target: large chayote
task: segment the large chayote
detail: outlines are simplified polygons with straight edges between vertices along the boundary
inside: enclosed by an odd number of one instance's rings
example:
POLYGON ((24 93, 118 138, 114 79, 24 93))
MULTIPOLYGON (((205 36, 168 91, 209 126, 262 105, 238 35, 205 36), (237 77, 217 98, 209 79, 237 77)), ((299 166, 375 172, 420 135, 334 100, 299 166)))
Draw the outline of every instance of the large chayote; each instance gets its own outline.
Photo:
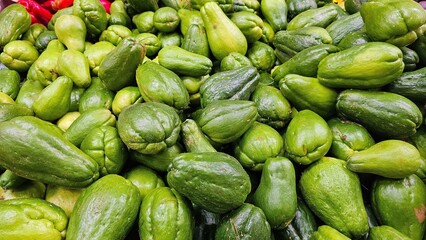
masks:
POLYGON ((100 171, 101 176, 109 174, 118 174, 123 167, 126 160, 127 154, 127 148, 121 140, 119 136, 116 128, 111 126, 101 126, 90 131, 84 139, 81 144, 81 149, 99 163, 100 171))
POLYGON ((85 41, 87 33, 87 29, 86 25, 82 19, 76 16, 72 15, 63 15, 58 17, 56 21, 54 26, 54 30, 58 39, 69 49, 75 50, 83 52, 85 48, 85 41))
POLYGON ((121 138, 128 148, 138 151, 145 154, 155 154, 160 152, 173 145, 177 142, 181 128, 181 121, 175 109, 165 104, 156 102, 147 102, 134 104, 124 109, 119 115, 117 123, 118 132, 121 138))
POLYGON ((98 75, 99 66, 100 66, 102 61, 108 53, 112 51, 115 47, 112 43, 105 41, 100 41, 93 44, 94 45, 87 46, 84 52, 84 54, 88 60, 91 71, 96 75, 98 75))
POLYGON ((364 22, 366 31, 369 37, 374 41, 385 41, 400 47, 408 45, 414 42, 417 38, 416 30, 426 22, 426 12, 420 4, 415 1, 407 0, 372 0, 362 4, 361 7, 360 12, 364 22))
POLYGON ((294 118, 290 122, 287 128, 284 138, 285 153, 290 159, 299 164, 308 165, 324 157, 330 148, 332 143, 332 133, 325 120, 313 111, 309 110, 302 110, 296 114, 294 118))
POLYGON ((55 39, 49 42, 46 49, 41 53, 39 57, 31 66, 26 77, 30 80, 34 80, 38 81, 45 86, 50 84, 60 75, 56 71, 57 62, 59 57, 64 50, 65 52, 65 47, 60 41, 55 39))
POLYGON ((39 57, 39 53, 32 43, 30 41, 22 40, 16 40, 10 42, 4 46, 3 52, 0 55, 0 62, 10 69, 15 70, 19 72, 26 72, 30 67, 37 59, 39 57))
POLYGON ((60 240, 64 237, 68 220, 64 211, 59 207, 42 199, 30 198, 25 198, 23 199, 15 199, 0 201, 0 217, 2 220, 2 224, 0 224, 0 235, 2 239, 14 240, 29 239, 43 239, 60 240))
POLYGON ((103 30, 107 29, 108 21, 107 12, 99 0, 75 0, 73 3, 73 14, 81 18, 84 22, 87 28, 88 33, 92 35, 97 36, 101 34, 103 30))
POLYGON ((267 158, 274 157, 278 156, 283 153, 283 139, 281 135, 273 128, 265 124, 257 122, 254 122, 252 126, 243 134, 235 148, 235 156, 240 162, 244 167, 249 168, 253 170, 258 171, 262 170, 264 164, 267 158))

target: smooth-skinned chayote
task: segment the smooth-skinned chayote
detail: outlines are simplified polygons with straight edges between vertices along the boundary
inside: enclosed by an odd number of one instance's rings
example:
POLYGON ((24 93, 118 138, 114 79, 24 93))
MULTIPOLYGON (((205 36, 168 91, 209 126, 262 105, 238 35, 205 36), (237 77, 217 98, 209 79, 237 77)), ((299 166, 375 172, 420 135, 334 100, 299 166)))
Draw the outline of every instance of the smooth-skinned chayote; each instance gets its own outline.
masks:
POLYGON ((107 13, 105 9, 99 0, 75 0, 73 3, 73 14, 81 18, 84 21, 89 35, 98 36, 102 33, 102 31, 106 29, 108 24, 108 18, 107 13))

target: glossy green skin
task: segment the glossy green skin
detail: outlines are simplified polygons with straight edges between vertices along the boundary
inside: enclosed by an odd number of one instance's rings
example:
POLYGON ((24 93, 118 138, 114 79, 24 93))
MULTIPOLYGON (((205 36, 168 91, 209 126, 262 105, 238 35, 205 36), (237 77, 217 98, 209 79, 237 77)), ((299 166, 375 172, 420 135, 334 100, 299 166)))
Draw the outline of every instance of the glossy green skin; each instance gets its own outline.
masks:
POLYGON ((193 53, 199 54, 204 56, 209 57, 210 53, 210 49, 205 28, 200 24, 189 24, 188 29, 184 35, 184 38, 183 38, 181 47, 186 50, 193 53))
POLYGON ((69 77, 63 76, 59 76, 56 80, 46 87, 39 93, 32 106, 32 108, 36 116, 43 120, 50 121, 56 120, 63 116, 64 114, 68 112, 70 104, 70 100, 71 92, 73 88, 73 81, 69 77))
POLYGON ((288 9, 287 5, 285 1, 273 0, 264 0, 266 1, 261 1, 261 6, 260 4, 262 14, 267 22, 269 23, 274 31, 275 32, 286 29, 288 22, 287 17, 288 9))
POLYGON ((124 239, 137 218, 141 202, 141 197, 138 188, 128 180, 121 176, 114 174, 110 174, 101 178, 84 190, 78 198, 70 218, 67 230, 67 239, 71 240, 90 239, 117 240, 124 239))
POLYGON ((313 232, 317 230, 317 225, 316 221, 315 216, 312 212, 306 205, 302 198, 298 197, 297 200, 297 208, 295 216, 288 226, 283 230, 279 232, 284 239, 305 240, 310 240, 312 236, 313 232))
POLYGON ((165 184, 161 177, 153 170, 150 168, 143 166, 136 166, 131 169, 122 176, 124 177, 133 183, 139 190, 142 201, 149 193, 151 191, 154 189, 165 186, 165 184))
POLYGON ((176 111, 171 107, 161 103, 152 102, 134 104, 124 109, 118 117, 117 126, 119 134, 122 140, 126 145, 130 149, 138 151, 144 154, 156 154, 175 144, 177 141, 181 128, 181 121, 176 111))
POLYGON ((110 42, 114 45, 116 46, 124 39, 131 36, 132 35, 132 31, 128 28, 124 26, 120 25, 111 25, 105 30, 104 30, 99 38, 99 41, 106 41, 110 42))
POLYGON ((112 114, 110 110, 101 108, 99 109, 95 109, 84 112, 73 122, 64 134, 65 137, 72 143, 78 147, 84 139, 92 129, 102 126, 115 126, 116 122, 116 117, 112 114))
POLYGON ((75 50, 81 52, 83 52, 85 48, 85 41, 87 32, 87 28, 85 23, 79 16, 65 14, 58 17, 54 25, 54 30, 57 37, 66 47, 69 50, 75 50))
POLYGON ((182 124, 182 142, 184 143, 185 149, 189 152, 216 152, 216 150, 212 145, 207 138, 203 133, 201 129, 194 120, 190 119, 186 119, 182 124))
POLYGON ((229 143, 234 141, 244 134, 250 127, 257 118, 257 108, 253 102, 244 100, 218 100, 211 103, 204 108, 193 113, 193 118, 201 128, 204 133, 213 141, 219 143, 229 143))
POLYGON ((258 41, 261 37, 263 33, 263 20, 259 16, 252 12, 244 11, 240 11, 242 12, 237 12, 232 14, 230 17, 231 21, 235 23, 235 24, 242 32, 246 38, 248 43, 252 43, 258 41))
POLYGON ((279 81, 287 75, 292 73, 308 77, 317 77, 318 65, 322 59, 329 55, 329 54, 338 52, 340 50, 335 46, 327 44, 320 44, 305 49, 301 51, 295 55, 287 61, 275 68, 272 73, 272 76, 277 86, 279 85, 279 81))
POLYGON ((397 180, 393 179, 379 178, 375 181, 371 190, 371 202, 375 215, 382 225, 387 225, 394 228, 408 237, 414 240, 422 240, 425 232, 425 211, 426 187, 422 180, 415 175, 411 175, 408 177, 397 180))
POLYGON ((158 60, 159 64, 168 69, 180 75, 185 75, 195 77, 200 77, 209 74, 213 67, 213 63, 208 57, 188 51, 180 47, 176 46, 168 46, 162 48, 158 53, 158 60))
POLYGON ((275 33, 272 27, 267 21, 263 19, 263 32, 262 36, 260 40, 268 44, 272 44, 275 33))
POLYGON ((63 51, 60 55, 57 60, 56 70, 59 75, 64 76, 71 78, 76 86, 85 88, 91 85, 91 80, 90 69, 88 60, 85 55, 81 52, 76 50, 68 49, 63 51), (77 68, 80 71, 76 71, 77 68))
POLYGON ((352 154, 347 160, 346 167, 352 171, 362 173, 370 173, 389 178, 404 178, 416 172, 423 162, 419 152, 416 147, 415 147, 409 143, 399 140, 394 140, 386 140, 379 142, 364 150, 352 154))
POLYGON ((57 39, 57 37, 55 31, 51 30, 49 30, 40 34, 37 38, 34 44, 34 45, 38 51, 42 53, 46 48, 50 41, 57 39))
POLYGON ((342 50, 347 49, 353 46, 362 44, 372 41, 364 31, 360 30, 361 31, 356 31, 348 34, 344 37, 341 40, 337 46, 342 50))
POLYGON ((8 95, 14 100, 17 96, 20 89, 20 85, 21 79, 19 74, 17 71, 8 69, 1 69, 0 72, 0 92, 2 92, 8 95))
POLYGON ((112 51, 115 47, 112 43, 105 41, 100 41, 86 47, 84 54, 88 60, 90 69, 92 73, 93 73, 97 76, 98 75, 99 67, 107 54, 112 51))
POLYGON ((426 101, 426 67, 424 67, 416 70, 402 73, 396 80, 385 86, 385 90, 391 92, 404 96, 408 98, 413 101, 422 102, 426 101))
POLYGON ((118 116, 124 108, 137 102, 138 102, 142 101, 141 94, 139 91, 138 87, 134 86, 128 86, 118 91, 114 96, 112 103, 112 110, 115 115, 118 116))
POLYGON ((316 26, 326 28, 328 25, 336 20, 346 16, 348 16, 348 14, 336 4, 327 4, 323 6, 318 8, 316 8, 307 10, 299 14, 290 21, 287 26, 287 30, 294 30, 306 27, 312 26, 316 26))
POLYGON ((57 66, 58 60, 65 48, 64 46, 59 40, 55 39, 55 40, 50 41, 46 48, 40 55, 37 59, 31 66, 27 74, 27 79, 32 80, 38 81, 45 86, 50 84, 60 75, 57 71, 57 66))
POLYGON ((2 32, 0 39, 0 48, 2 48, 8 43, 14 40, 16 40, 30 28, 31 23, 31 19, 30 15, 26 10, 21 4, 11 4, 2 10, 0 16, 0 32, 2 32))
POLYGON ((424 158, 426 158, 426 128, 424 125, 420 127, 416 133, 410 137, 411 142, 412 141, 419 151, 421 156, 424 158))
POLYGON ((0 141, 3 147, 0 152, 1 165, 18 175, 25 178, 46 183, 52 183, 58 185, 72 187, 84 187, 90 184, 99 177, 98 164, 83 152, 72 144, 62 135, 62 131, 54 125, 50 123, 32 116, 21 116, 5 122, 0 123, 0 130, 1 134, 0 141), (32 137, 35 141, 30 141, 32 137))
POLYGON ((8 69, 15 70, 19 72, 26 72, 30 67, 37 59, 39 57, 39 53, 32 43, 28 41, 24 40, 14 40, 5 45, 0 55, 0 62, 4 64, 8 69))
POLYGON ((132 21, 128 14, 127 14, 123 1, 115 1, 111 3, 110 10, 110 16, 108 21, 108 25, 122 25, 127 27, 131 27, 132 21))
POLYGON ((89 34, 94 36, 98 36, 107 28, 108 22, 108 18, 107 13, 100 1, 94 0, 75 0, 73 3, 73 15, 80 17, 84 22, 86 26, 87 30, 89 34))
POLYGON ((162 46, 160 39, 157 36, 157 35, 150 33, 140 33, 135 37, 139 42, 140 44, 145 46, 146 52, 146 56, 148 57, 152 57, 156 55, 161 48, 162 46))
POLYGON ((269 240, 271 236, 271 229, 269 224, 266 219, 265 215, 260 208, 248 203, 244 203, 243 205, 231 212, 225 215, 220 221, 216 230, 215 236, 215 240, 225 240, 237 239, 246 240, 250 239, 269 240))
POLYGON ((336 105, 337 113, 341 116, 361 124, 371 133, 392 138, 401 138, 410 136, 414 134, 423 121, 423 117, 418 107, 410 100, 400 95, 392 93, 379 91, 351 90, 346 90, 340 93, 336 105))
POLYGON ((153 20, 154 26, 158 31, 167 33, 172 32, 176 30, 180 23, 180 19, 178 14, 176 10, 170 7, 161 7, 154 12, 153 20))
POLYGON ((367 215, 363 201, 360 182, 357 174, 354 173, 345 168, 345 161, 333 158, 325 157, 310 166, 303 172, 299 183, 300 189, 304 199, 311 210, 326 224, 338 230, 347 236, 355 239, 360 237, 367 232, 369 228, 367 215))
POLYGON ((190 3, 190 1, 178 0, 163 0, 162 3, 166 6, 170 7, 176 10, 177 11, 182 8, 185 9, 189 9, 191 8, 190 3))
POLYGON ((376 226, 371 228, 369 233, 368 240, 392 240, 397 239, 404 240, 408 240, 412 239, 408 237, 404 234, 400 232, 392 227, 384 225, 380 226, 376 226))
POLYGON ((410 49, 411 48, 416 51, 416 52, 419 56, 419 61, 422 66, 424 66, 426 62, 426 53, 423 51, 421 50, 424 49, 426 46, 426 36, 424 33, 424 28, 426 28, 426 26, 418 29, 417 33, 418 33, 417 37, 418 37, 416 41, 412 44, 410 45, 410 49))
POLYGON ((107 54, 99 66, 98 75, 103 82, 107 88, 113 91, 117 91, 125 87, 133 84, 135 78, 136 70, 143 59, 145 55, 145 47, 139 43, 137 39, 132 37, 128 37, 121 41, 117 46, 117 47, 107 54))
POLYGON ((241 67, 235 69, 216 73, 207 78, 201 85, 199 91, 201 95, 201 105, 204 107, 210 104, 219 100, 248 100, 251 94, 256 87, 259 81, 260 77, 258 72, 256 68, 252 67, 241 67))
POLYGON ((276 87, 270 86, 258 85, 254 91, 251 96, 251 101, 253 101, 257 107, 259 116, 257 117, 257 121, 263 123, 267 124, 275 128, 279 129, 284 127, 290 119, 292 110, 289 102, 281 93, 276 87))
POLYGON ((194 221, 191 210, 192 209, 190 203, 179 193, 174 189, 166 187, 161 187, 153 190, 144 198, 140 210, 138 227, 139 231, 140 240, 156 239, 173 240, 181 240, 192 239, 194 225, 194 221))
POLYGON ((194 204, 193 212, 195 220, 195 226, 193 238, 195 240, 214 240, 215 234, 215 230, 220 220, 220 214, 212 213, 196 206, 194 204))
POLYGON ((337 20, 331 23, 326 29, 329 33, 332 39, 333 39, 332 44, 337 46, 342 39, 347 35, 350 33, 363 29, 364 25, 364 23, 360 13, 356 13, 337 20))
POLYGON ((138 13, 148 11, 155 11, 159 8, 158 5, 158 0, 152 0, 141 2, 142 1, 132 0, 128 0, 126 1, 125 2, 125 6, 127 10, 130 13, 134 13, 132 12, 138 13))
POLYGON ((133 16, 132 18, 132 22, 135 26, 138 29, 139 33, 154 33, 157 31, 154 26, 153 20, 154 12, 152 11, 147 11, 133 16))
POLYGON ((22 185, 28 180, 15 174, 11 171, 9 170, 5 170, 0 176, 0 187, 4 189, 13 189, 17 188, 22 185))
POLYGON ((12 240, 27 239, 45 239, 60 240, 64 237, 67 226, 68 219, 64 211, 57 206, 42 199, 30 198, 18 199, 5 200, 0 202, 0 215, 3 219, 0 229, 1 238, 12 240))
POLYGON ((87 88, 83 88, 75 86, 74 86, 72 91, 71 94, 71 100, 70 105, 69 112, 78 112, 79 108, 79 104, 81 97, 85 91, 86 89, 87 88))
POLYGON ((75 203, 82 192, 85 188, 70 188, 49 184, 46 188, 45 194, 43 194, 44 198, 48 201, 63 209, 66 214, 69 218, 74 208, 75 203))
POLYGON ((147 102, 157 102, 169 105, 179 110, 182 110, 188 108, 189 102, 189 95, 183 83, 177 74, 157 63, 148 61, 138 67, 136 71, 136 81, 140 92, 143 98, 147 102))
POLYGON ((137 151, 131 150, 130 149, 129 159, 136 162, 140 163, 148 167, 157 171, 164 172, 166 172, 173 159, 179 154, 183 152, 184 152, 184 148, 178 144, 176 144, 156 154, 143 154, 137 151))
POLYGON ((363 44, 354 46, 350 48, 328 56, 321 61, 318 66, 318 78, 321 84, 334 88, 347 88, 368 89, 381 87, 397 79, 401 74, 404 68, 404 64, 402 58, 402 53, 400 49, 388 43, 380 42, 369 42, 363 44))
POLYGON ((360 12, 365 22, 365 28, 367 33, 373 41, 385 41, 400 47, 408 45, 414 42, 417 38, 415 31, 426 22, 426 13, 419 3, 406 0, 402 1, 388 0, 386 1, 380 0, 365 2, 361 6, 360 12), (401 9, 405 9, 402 12, 401 9))
POLYGON ((253 66, 249 58, 242 54, 237 52, 232 52, 221 60, 220 65, 220 70, 223 71, 227 71, 235 69, 242 67, 248 67, 253 66))
POLYGON ((287 0, 286 3, 287 3, 288 11, 288 16, 290 20, 299 14, 307 10, 316 8, 318 7, 316 1, 314 0, 287 0))
POLYGON ((194 9, 200 10, 202 6, 206 3, 210 2, 214 2, 218 4, 221 9, 226 13, 231 13, 241 11, 258 12, 260 9, 260 5, 258 1, 247 0, 239 1, 235 2, 231 0, 220 1, 216 0, 190 0, 191 4, 191 7, 194 9))
POLYGON ((17 96, 15 100, 16 103, 24 106, 32 110, 32 106, 39 93, 44 89, 44 87, 39 81, 35 80, 29 80, 29 79, 23 83, 17 96))
POLYGON ((245 167, 255 171, 261 171, 265 162, 268 158, 276 157, 283 154, 283 139, 279 132, 273 128, 265 124, 257 122, 254 122, 252 126, 246 131, 236 143, 234 150, 234 156, 239 160, 243 167, 245 167))
POLYGON ((183 153, 174 158, 168 170, 167 179, 169 186, 175 189, 180 193, 185 196, 195 204, 208 211, 222 214, 238 207, 243 204, 251 190, 251 183, 248 175, 238 161, 233 157, 227 154, 220 152, 203 152, 201 153, 183 153))
POLYGON ((316 45, 325 44, 332 44, 332 39, 330 35, 325 28, 314 26, 306 27, 294 30, 278 31, 275 35, 273 43, 276 49, 280 50, 286 54, 291 57, 295 55, 302 50, 316 45))
POLYGON ((413 50, 407 47, 402 47, 400 48, 403 54, 404 70, 404 72, 417 70, 416 69, 417 67, 417 65, 419 62, 419 57, 417 53, 413 50))
POLYGON ((252 43, 250 47, 247 52, 247 56, 254 66, 260 71, 264 71, 269 72, 275 64, 276 58, 275 54, 274 53, 274 49, 269 45, 265 43, 259 41, 255 41, 257 42, 252 43))
POLYGON ((295 162, 300 164, 307 165, 316 161, 323 157, 327 153, 331 146, 332 142, 332 133, 325 120, 321 116, 310 110, 302 110, 293 117, 288 126, 284 138, 285 155, 295 162))
POLYGON ((296 214, 297 206, 296 179, 295 170, 293 164, 289 159, 282 157, 277 157, 275 158, 268 158, 263 166, 262 175, 258 186, 253 196, 253 204, 262 209, 272 229, 284 229, 292 221, 296 214))
POLYGON ((327 122, 332 132, 333 136, 333 142, 329 152, 333 156, 339 159, 346 160, 353 154, 358 151, 361 151, 367 149, 375 144, 375 142, 373 138, 367 130, 361 125, 352 121, 344 120, 337 118, 332 118, 327 122))
POLYGON ((327 225, 323 225, 319 227, 317 231, 313 233, 312 240, 327 240, 331 239, 336 240, 349 240, 351 239, 347 237, 335 229, 327 225))
POLYGON ((119 137, 118 132, 116 128, 111 126, 101 126, 90 131, 84 139, 81 144, 80 149, 95 160, 99 166, 100 175, 103 176, 109 174, 118 174, 122 169, 126 161, 127 157, 127 148, 119 137))
POLYGON ((291 102, 293 106, 299 110, 309 109, 309 110, 313 111, 321 116, 326 119, 332 116, 335 112, 335 106, 337 99, 338 95, 337 91, 331 88, 326 87, 320 84, 317 78, 310 77, 306 77, 295 74, 289 74, 282 78, 279 83, 282 94, 291 102))
POLYGON ((66 8, 60 9, 55 13, 53 15, 51 19, 47 25, 48 30, 50 31, 54 31, 54 25, 56 21, 58 18, 59 17, 63 15, 71 15, 73 10, 72 6, 66 8))
POLYGON ((221 60, 225 57, 232 52, 237 52, 245 55, 247 50, 247 41, 244 35, 241 31, 226 15, 216 2, 208 2, 201 6, 200 12, 206 29, 209 45, 213 55, 216 59, 221 60))
POLYGON ((106 88, 102 81, 101 81, 99 77, 93 77, 91 83, 91 84, 84 92, 80 98, 79 103, 79 112, 82 113, 86 111, 101 108, 112 109, 112 102, 114 98, 114 92, 106 88))
POLYGON ((168 33, 164 33, 162 32, 158 33, 158 37, 161 43, 161 45, 164 49, 164 47, 173 46, 180 47, 183 37, 180 33, 175 31, 175 32, 168 33))

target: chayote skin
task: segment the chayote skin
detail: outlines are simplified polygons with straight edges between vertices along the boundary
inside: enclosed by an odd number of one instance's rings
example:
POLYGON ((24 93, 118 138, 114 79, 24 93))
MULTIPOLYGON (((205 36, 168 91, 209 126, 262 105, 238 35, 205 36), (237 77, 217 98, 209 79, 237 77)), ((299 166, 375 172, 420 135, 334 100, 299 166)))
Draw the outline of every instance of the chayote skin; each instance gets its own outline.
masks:
POLYGON ((132 161, 137 162, 154 170, 161 172, 167 172, 168 167, 174 158, 179 154, 183 152, 184 152, 184 148, 179 144, 178 143, 156 154, 143 154, 139 152, 134 150, 130 150, 129 152, 130 154, 129 159, 132 161))
POLYGON ((405 0, 375 0, 366 2, 361 5, 360 13, 365 23, 366 34, 374 41, 385 41, 400 47, 406 46, 414 42, 417 38, 415 31, 425 23, 426 23, 426 12, 420 4, 415 1, 405 0))
POLYGON ((148 195, 148 193, 154 189, 161 187, 165 187, 165 184, 160 175, 159 175, 152 169, 148 167, 142 166, 137 166, 132 168, 127 172, 122 175, 126 178, 126 179, 131 181, 139 190, 142 200, 148 195))
POLYGON ((98 162, 100 169, 100 175, 103 176, 109 174, 118 174, 122 169, 127 158, 127 148, 121 140, 119 136, 116 128, 111 126, 100 126, 102 127, 95 128, 89 132, 82 142, 80 146, 81 150, 98 162))
POLYGON ((20 87, 21 78, 18 72, 14 70, 6 69, 0 69, 0 92, 2 92, 8 95, 13 99, 17 97, 20 87))
POLYGON ((330 149, 332 142, 332 133, 325 120, 316 113, 310 110, 303 110, 298 112, 290 122, 287 128, 284 138, 285 154, 292 160, 297 163, 304 165, 310 164, 325 156, 325 155, 330 149))
POLYGON ((237 12, 232 14, 230 19, 231 19, 242 32, 245 36, 247 40, 248 43, 252 43, 259 40, 262 36, 263 32, 263 20, 257 14, 250 12, 244 11, 240 11, 242 12, 237 12))
POLYGON ((339 159, 345 160, 349 157, 354 153, 358 151, 364 150, 374 145, 375 141, 368 131, 361 125, 355 122, 338 118, 332 118, 327 122, 332 132, 333 136, 333 140, 332 145, 330 149, 330 154, 334 156, 339 159))
POLYGON ((47 86, 53 82, 57 78, 59 74, 57 71, 57 63, 59 58, 61 54, 65 49, 64 45, 58 40, 51 40, 48 45, 46 49, 42 52, 37 60, 33 63, 28 71, 27 78, 31 80, 39 81, 42 85, 47 86))
POLYGON ((283 153, 283 145, 284 145, 282 136, 276 130, 269 126, 265 124, 257 122, 254 122, 252 126, 244 133, 238 141, 236 147, 234 148, 235 156, 240 162, 243 166, 252 170, 257 171, 261 171, 265 162, 267 158, 276 157, 283 153))
POLYGON ((27 108, 31 109, 35 100, 38 96, 38 95, 44 88, 44 87, 40 82, 36 80, 31 80, 29 79, 24 82, 23 83, 17 96, 15 100, 16 104, 21 104, 27 107, 27 108))
POLYGON ((66 187, 49 184, 46 189, 45 200, 54 204, 64 210, 64 211, 69 218, 71 214, 73 210, 75 203, 80 195, 84 189, 85 188, 68 188, 66 187))
POLYGON ((3 51, 0 55, 0 60, 4 65, 10 69, 15 70, 19 72, 26 72, 30 67, 37 59, 39 57, 39 53, 32 43, 30 41, 22 40, 15 40, 10 42, 4 46, 3 51))
POLYGON ((135 103, 143 101, 142 100, 141 94, 139 91, 138 87, 134 86, 129 86, 124 88, 123 88, 116 93, 113 100, 112 105, 112 109, 113 113, 117 116, 121 113, 124 108, 135 103))
POLYGON ((106 88, 102 81, 97 77, 93 77, 91 84, 84 92, 81 97, 79 101, 79 112, 82 113, 89 110, 100 108, 105 108, 111 110, 112 106, 112 102, 114 97, 114 92, 106 88))
POLYGON ((132 19, 133 24, 136 26, 137 30, 141 33, 154 33, 158 30, 154 27, 154 12, 152 11, 147 11, 133 16, 132 19))
POLYGON ((161 32, 174 32, 179 25, 180 21, 180 18, 176 10, 170 7, 162 7, 158 9, 154 12, 153 20, 154 26, 154 27, 161 32))
POLYGON ((2 199, 3 200, 15 199, 32 198, 43 199, 45 195, 46 190, 46 186, 44 183, 37 181, 28 180, 24 179, 25 181, 18 186, 14 187, 5 188, 0 188, 0 203, 2 199))
POLYGON ((30 28, 23 34, 22 39, 22 40, 26 40, 32 42, 30 43, 35 44, 36 40, 40 34, 48 30, 47 27, 40 23, 35 23, 30 26, 30 28))
POLYGON ((54 30, 59 40, 66 46, 68 50, 75 50, 81 52, 83 52, 85 48, 85 41, 87 33, 87 28, 85 23, 79 16, 64 14, 66 15, 59 16, 56 21, 54 26, 54 30))
POLYGON ((131 19, 126 11, 123 1, 115 1, 111 3, 110 10, 110 16, 108 21, 108 25, 122 25, 127 27, 131 27, 132 20, 131 19))
POLYGON ((98 36, 107 28, 108 22, 107 12, 99 0, 74 0, 73 5, 73 14, 81 18, 84 22, 87 28, 88 33, 94 36, 98 36))
POLYGON ((51 41, 58 38, 57 37, 55 31, 52 30, 48 30, 41 33, 40 34, 35 41, 34 45, 39 52, 42 53, 47 47, 50 42, 51 41))
POLYGON ((229 54, 220 61, 220 69, 221 71, 225 71, 232 70, 237 68, 244 67, 253 66, 253 65, 248 57, 240 53, 236 52, 233 52, 229 54))
POLYGON ((30 15, 23 5, 19 4, 12 4, 2 10, 0 14, 0 49, 10 42, 16 40, 30 28, 31 22, 31 17, 30 15))
POLYGON ((132 35, 132 31, 128 28, 124 26, 120 25, 110 25, 107 29, 102 32, 99 38, 99 41, 107 41, 111 43, 116 46, 120 43, 123 39, 132 35))
POLYGON ((135 150, 145 154, 156 154, 175 144, 179 136, 181 128, 181 121, 175 109, 162 103, 153 102, 152 102, 134 104, 124 109, 118 117, 117 126, 120 137, 129 149, 135 150))
POLYGON ((24 199, 15 199, 0 201, 0 216, 2 220, 2 224, 0 224, 0 234, 1 238, 10 240, 33 239, 42 239, 61 240, 65 235, 68 220, 64 211, 59 207, 42 199, 30 198, 26 198, 24 199))
POLYGON ((81 52, 76 50, 68 49, 61 53, 58 59, 56 67, 56 71, 62 76, 66 76, 72 79, 75 85, 79 87, 86 87, 90 86, 91 82, 90 68, 88 60, 85 55, 81 52))
POLYGON ((92 72, 96 75, 98 75, 99 66, 100 66, 102 61, 108 53, 112 51, 115 47, 112 43, 105 41, 100 41, 93 44, 94 45, 87 46, 84 52, 84 54, 89 62, 89 66, 92 72))
POLYGON ((159 50, 160 50, 162 46, 160 41, 158 37, 155 35, 151 33, 140 33, 135 37, 140 43, 141 44, 145 46, 146 50, 146 55, 147 57, 151 57, 157 54, 159 50))

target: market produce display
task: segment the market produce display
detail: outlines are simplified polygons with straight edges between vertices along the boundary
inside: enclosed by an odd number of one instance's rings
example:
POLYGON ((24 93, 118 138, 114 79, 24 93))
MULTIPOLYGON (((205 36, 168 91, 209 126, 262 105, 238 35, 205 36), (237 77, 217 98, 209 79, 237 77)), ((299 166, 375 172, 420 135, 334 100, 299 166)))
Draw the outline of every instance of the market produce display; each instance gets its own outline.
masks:
POLYGON ((426 240, 426 3, 412 0, 109 0, 7 0, 0 3, 0 240, 87 240, 235 240, 349 240, 426 240))

